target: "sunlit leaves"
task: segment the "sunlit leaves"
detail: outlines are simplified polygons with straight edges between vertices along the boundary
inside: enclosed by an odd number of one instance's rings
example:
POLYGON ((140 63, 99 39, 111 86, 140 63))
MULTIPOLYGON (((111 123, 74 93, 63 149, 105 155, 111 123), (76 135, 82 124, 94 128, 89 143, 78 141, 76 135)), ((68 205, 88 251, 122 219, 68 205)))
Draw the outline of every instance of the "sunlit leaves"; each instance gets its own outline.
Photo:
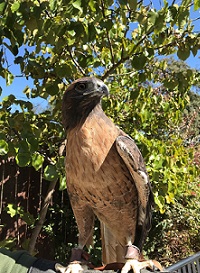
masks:
POLYGON ((15 1, 11 6, 11 10, 12 12, 16 12, 19 8, 20 7, 20 3, 17 1, 15 1))
POLYGON ((6 6, 6 2, 5 1, 1 1, 0 6, 0 12, 1 14, 4 10, 6 6))
POLYGON ((153 25, 155 25, 158 18, 159 14, 156 10, 151 10, 148 15, 149 15, 149 22, 153 25))
POLYGON ((195 181, 192 163, 191 153, 192 149, 190 148, 185 148, 181 139, 174 136, 171 137, 171 140, 166 140, 165 142, 158 140, 150 140, 146 138, 141 134, 136 134, 135 138, 138 142, 146 145, 148 151, 145 156, 149 156, 148 162, 147 169, 150 175, 153 185, 153 189, 155 197, 155 201, 161 213, 165 213, 165 207, 166 203, 174 203, 176 199, 181 198, 183 194, 187 193, 188 183, 189 182, 195 181), (186 165, 188 161, 187 168, 186 165))
POLYGON ((7 154, 9 149, 8 148, 8 144, 5 140, 1 139, 0 140, 0 155, 6 155, 7 154))
POLYGON ((16 216, 17 215, 29 225, 30 225, 34 224, 35 220, 33 216, 29 212, 25 212, 23 208, 19 206, 17 206, 14 204, 8 204, 5 210, 6 210, 8 214, 12 217, 16 216))
POLYGON ((200 9, 200 0, 194 0, 194 8, 196 11, 199 7, 200 9))
POLYGON ((9 213, 11 217, 14 217, 17 213, 18 215, 19 208, 17 207, 13 204, 9 204, 7 205, 7 209, 8 215, 9 213))
POLYGON ((64 175, 62 176, 60 176, 59 183, 59 190, 61 190, 61 191, 66 189, 67 188, 66 184, 67 186, 66 181, 66 176, 64 175))
POLYGON ((80 11, 82 12, 83 11, 81 5, 82 0, 81 2, 81 0, 77 0, 72 2, 73 7, 74 7, 80 11))
POLYGON ((154 196, 155 204, 158 206, 161 213, 164 213, 165 211, 164 206, 165 208, 165 198, 161 195, 155 194, 154 196))
POLYGON ((41 168, 42 168, 44 161, 44 157, 40 154, 38 152, 34 152, 36 153, 33 153, 31 160, 32 158, 32 165, 35 169, 37 171, 41 168))
POLYGON ((44 170, 44 178, 49 181, 55 181, 59 178, 57 170, 55 165, 47 165, 44 170))

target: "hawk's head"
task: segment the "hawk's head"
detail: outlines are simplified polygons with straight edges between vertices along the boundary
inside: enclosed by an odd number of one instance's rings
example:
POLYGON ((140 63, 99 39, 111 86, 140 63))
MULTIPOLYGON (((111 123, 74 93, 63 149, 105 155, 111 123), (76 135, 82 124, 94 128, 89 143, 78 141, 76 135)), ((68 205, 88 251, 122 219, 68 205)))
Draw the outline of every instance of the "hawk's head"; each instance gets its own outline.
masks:
POLYGON ((63 100, 62 112, 63 116, 63 122, 66 130, 72 129, 81 123, 85 121, 85 120, 89 114, 101 101, 102 96, 110 94, 109 93, 108 87, 100 80, 94 77, 87 77, 76 80, 72 83, 67 89, 64 95, 63 100))

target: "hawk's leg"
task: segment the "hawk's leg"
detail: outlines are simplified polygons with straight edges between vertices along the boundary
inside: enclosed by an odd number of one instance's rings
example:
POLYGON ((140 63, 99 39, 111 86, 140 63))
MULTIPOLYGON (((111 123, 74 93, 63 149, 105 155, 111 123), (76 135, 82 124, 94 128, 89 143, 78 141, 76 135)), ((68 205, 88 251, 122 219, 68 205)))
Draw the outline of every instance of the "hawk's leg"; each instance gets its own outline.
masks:
POLYGON ((77 203, 75 206, 72 206, 74 210, 74 214, 76 219, 77 224, 79 233, 78 242, 78 246, 77 248, 73 248, 72 251, 70 259, 70 264, 66 267, 63 266, 59 264, 56 264, 56 269, 58 272, 65 273, 79 273, 83 271, 84 270, 88 269, 87 266, 89 256, 83 249, 86 244, 88 246, 93 244, 93 234, 94 218, 94 214, 90 207, 87 206, 79 208, 76 207, 77 203))
POLYGON ((128 239, 127 249, 125 257, 126 261, 124 266, 122 269, 121 273, 126 273, 130 270, 132 269, 134 273, 140 273, 140 270, 147 267, 151 269, 155 269, 155 265, 153 261, 151 260, 143 261, 141 258, 141 252, 144 240, 145 240, 146 236, 144 229, 144 226, 138 225, 136 228, 136 235, 133 245, 130 239, 128 239))
POLYGON ((157 269, 162 270, 162 268, 160 264, 156 261, 152 260, 140 261, 140 249, 135 246, 130 244, 130 245, 127 246, 127 250, 125 258, 126 260, 125 264, 122 269, 121 272, 122 273, 127 273, 132 269, 134 273, 140 273, 140 270, 147 267, 153 270, 155 270, 155 268, 159 268, 157 269))
POLYGON ((79 234, 78 239, 78 246, 72 253, 70 261, 73 262, 73 261, 77 261, 81 262, 83 257, 83 250, 84 246, 88 246, 93 245, 93 232, 94 222, 95 216, 92 210, 89 206, 77 206, 77 204, 73 204, 75 205, 72 205, 77 225, 79 234))

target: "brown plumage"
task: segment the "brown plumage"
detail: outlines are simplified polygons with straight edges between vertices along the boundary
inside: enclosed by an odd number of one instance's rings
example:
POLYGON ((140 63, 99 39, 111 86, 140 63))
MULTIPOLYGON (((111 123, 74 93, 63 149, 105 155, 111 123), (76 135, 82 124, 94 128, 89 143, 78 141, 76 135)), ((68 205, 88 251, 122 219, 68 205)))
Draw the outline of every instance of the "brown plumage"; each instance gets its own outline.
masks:
POLYGON ((105 114, 101 107, 101 99, 103 95, 108 95, 108 88, 102 81, 93 77, 88 77, 77 80, 70 85, 64 94, 62 111, 63 115, 63 123, 67 134, 66 155, 66 167, 67 187, 73 211, 77 222, 79 233, 79 249, 92 244, 93 227, 95 216, 101 221, 102 247, 102 253, 103 263, 124 262, 125 258, 138 259, 148 232, 151 222, 151 210, 153 202, 153 197, 148 177, 142 156, 134 141, 114 124, 105 114), (128 243, 130 247, 125 255, 125 247, 128 243))

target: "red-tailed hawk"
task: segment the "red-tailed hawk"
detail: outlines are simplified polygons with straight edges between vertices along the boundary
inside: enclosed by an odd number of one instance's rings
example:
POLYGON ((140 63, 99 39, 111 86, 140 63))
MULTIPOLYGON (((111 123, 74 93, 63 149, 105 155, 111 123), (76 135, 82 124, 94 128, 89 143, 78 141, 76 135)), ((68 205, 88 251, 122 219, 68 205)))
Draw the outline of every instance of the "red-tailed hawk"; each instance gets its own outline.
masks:
POLYGON ((79 232, 78 249, 73 251, 72 260, 81 260, 81 255, 84 245, 88 246, 92 244, 93 229, 95 216, 100 220, 101 226, 102 250, 102 260, 104 264, 116 262, 126 262, 122 272, 127 272, 132 268, 136 271, 140 268, 139 259, 142 248, 151 225, 151 213, 153 201, 153 196, 143 158, 133 139, 126 134, 115 125, 105 114, 101 106, 101 98, 109 93, 108 88, 101 80, 93 77, 86 77, 77 80, 70 85, 64 94, 62 111, 63 117, 63 122, 67 135, 67 140, 66 149, 67 153, 66 160, 66 169, 67 187, 72 207, 76 220, 79 232))

